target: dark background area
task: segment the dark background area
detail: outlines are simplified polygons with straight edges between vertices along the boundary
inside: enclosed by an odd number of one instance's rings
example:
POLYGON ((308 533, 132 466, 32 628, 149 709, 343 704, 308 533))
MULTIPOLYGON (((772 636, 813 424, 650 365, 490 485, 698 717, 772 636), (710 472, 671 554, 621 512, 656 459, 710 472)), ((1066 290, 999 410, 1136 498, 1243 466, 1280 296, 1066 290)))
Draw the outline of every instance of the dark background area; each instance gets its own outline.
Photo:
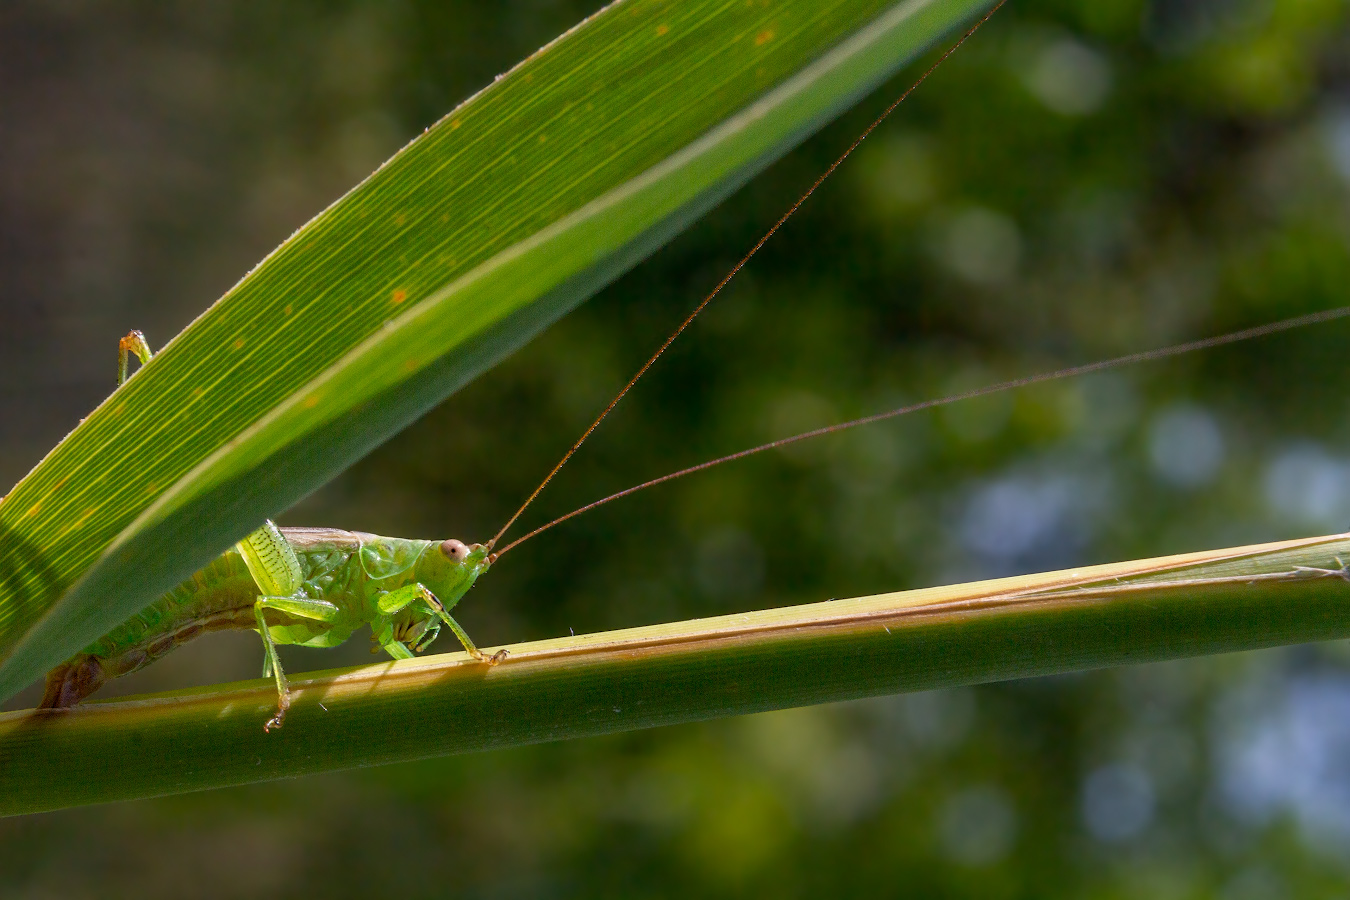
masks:
MULTIPOLYGON (((1350 654, 1338 643, 865 701, 0 822, 0 893, 7 897, 431 896, 476 891, 498 896, 840 895, 1219 898, 1340 897, 1350 888, 1350 654)), ((931 78, 786 227, 623 404, 526 518, 533 524, 639 480, 797 430, 1018 375, 1200 337, 1346 303, 1350 278, 1350 8, 1340 0, 1016 0, 931 78)), ((605 507, 511 553, 463 603, 459 618, 482 645, 1341 530, 1350 527, 1350 325, 1341 323, 964 404, 747 460, 605 507)), ((116 339, 135 326, 160 347, 286 236, 458 102, 597 6, 593 3, 11 2, 0 12, 0 483, 13 484, 113 387, 116 339)), ((550 331, 279 520, 405 536, 486 539, 661 339, 864 125, 922 70, 917 64, 550 331)), ((262 656, 255 634, 205 638, 104 693, 135 692, 255 676, 262 656)), ((368 661, 364 640, 331 652, 289 649, 289 672, 368 661)))

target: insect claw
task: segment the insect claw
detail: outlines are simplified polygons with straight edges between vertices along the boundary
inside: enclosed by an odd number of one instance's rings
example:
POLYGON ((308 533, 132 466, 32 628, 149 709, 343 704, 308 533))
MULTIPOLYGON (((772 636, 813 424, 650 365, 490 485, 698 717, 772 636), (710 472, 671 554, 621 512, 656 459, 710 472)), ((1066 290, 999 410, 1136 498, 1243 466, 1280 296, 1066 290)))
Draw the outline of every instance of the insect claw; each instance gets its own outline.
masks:
POLYGON ((264 731, 270 733, 274 728, 279 729, 282 727, 288 709, 290 704, 289 700, 289 696, 283 695, 279 702, 276 714, 264 724, 264 731))

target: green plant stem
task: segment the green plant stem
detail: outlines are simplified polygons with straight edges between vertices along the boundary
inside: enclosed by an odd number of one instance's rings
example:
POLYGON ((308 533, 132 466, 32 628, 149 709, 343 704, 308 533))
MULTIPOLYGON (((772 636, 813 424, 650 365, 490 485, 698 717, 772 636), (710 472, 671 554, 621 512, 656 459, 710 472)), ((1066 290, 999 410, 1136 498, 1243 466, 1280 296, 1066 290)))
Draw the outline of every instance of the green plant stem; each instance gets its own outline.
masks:
POLYGON ((0 714, 0 813, 8 815, 215 788, 334 770, 622 731, 831 701, 1350 636, 1344 605, 1350 593, 1339 559, 1350 558, 1350 534, 1293 541, 813 604, 511 646, 509 660, 489 669, 459 653, 322 673, 292 683, 296 699, 284 730, 268 735, 261 729, 276 702, 273 686, 261 680, 88 705, 71 711, 0 714))

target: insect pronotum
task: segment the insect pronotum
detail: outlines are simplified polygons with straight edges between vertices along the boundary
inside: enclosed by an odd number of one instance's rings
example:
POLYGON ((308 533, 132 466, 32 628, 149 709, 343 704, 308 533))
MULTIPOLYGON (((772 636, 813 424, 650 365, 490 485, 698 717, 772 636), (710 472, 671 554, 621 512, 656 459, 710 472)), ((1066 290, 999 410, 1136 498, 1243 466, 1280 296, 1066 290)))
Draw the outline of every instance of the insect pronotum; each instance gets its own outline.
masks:
MULTIPOLYGON (((579 508, 495 550, 502 537, 605 417, 674 340, 813 192, 892 111, 1000 7, 1000 3, 961 37, 842 153, 692 312, 601 413, 490 542, 467 544, 458 540, 408 540, 326 528, 280 528, 268 521, 195 575, 49 673, 40 709, 73 707, 111 679, 137 670, 203 633, 228 629, 257 630, 264 644, 264 676, 275 680, 279 704, 264 729, 282 726, 291 701, 288 684, 276 653, 278 643, 328 648, 343 643, 359 628, 369 625, 373 642, 396 660, 422 651, 448 626, 471 656, 489 666, 503 661, 506 651, 488 655, 480 652, 449 612, 488 568, 513 547, 582 512, 656 484, 773 447, 955 401, 1033 383, 1187 352, 1348 315, 1350 308, 1332 310, 1204 340, 1029 377, 873 415, 781 439, 657 478, 579 508)), ((133 354, 144 366, 153 356, 142 334, 134 331, 119 343, 119 385, 127 380, 133 354)))

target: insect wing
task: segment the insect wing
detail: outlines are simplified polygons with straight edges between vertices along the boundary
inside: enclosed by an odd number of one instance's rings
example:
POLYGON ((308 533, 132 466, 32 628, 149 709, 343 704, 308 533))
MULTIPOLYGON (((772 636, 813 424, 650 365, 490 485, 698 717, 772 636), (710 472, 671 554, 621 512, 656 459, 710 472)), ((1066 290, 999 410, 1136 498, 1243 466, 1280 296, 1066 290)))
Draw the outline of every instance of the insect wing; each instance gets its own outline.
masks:
POLYGON ((258 529, 239 542, 237 547, 254 580, 264 595, 290 597, 300 590, 302 583, 302 572, 294 551, 274 523, 268 520, 258 529))

